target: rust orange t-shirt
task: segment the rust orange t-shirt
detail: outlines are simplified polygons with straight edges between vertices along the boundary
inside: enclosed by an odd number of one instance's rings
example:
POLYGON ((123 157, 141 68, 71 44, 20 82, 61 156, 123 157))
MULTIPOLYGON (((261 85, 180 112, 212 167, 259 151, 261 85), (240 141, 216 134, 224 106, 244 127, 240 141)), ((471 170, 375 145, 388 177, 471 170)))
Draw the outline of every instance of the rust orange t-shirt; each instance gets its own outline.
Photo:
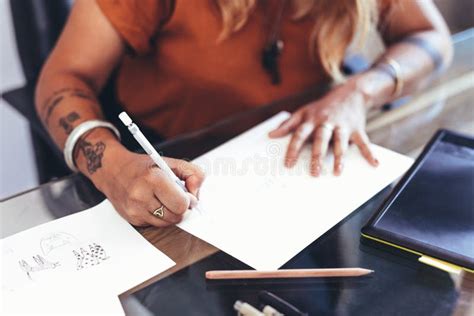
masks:
POLYGON ((216 42, 222 28, 221 14, 214 0, 191 1, 187 0, 97 0, 103 13, 117 31, 132 52, 124 57, 119 67, 116 84, 117 100, 136 120, 167 138, 204 127, 226 117, 308 89, 327 79, 320 64, 311 60, 308 50, 309 35, 314 22, 310 17, 297 21, 291 20, 292 8, 285 8, 280 24, 280 37, 285 44, 278 61, 281 77, 281 84, 273 85, 261 62, 262 51, 267 41, 269 27, 268 6, 277 5, 277 1, 258 2, 244 27, 222 42, 216 42))

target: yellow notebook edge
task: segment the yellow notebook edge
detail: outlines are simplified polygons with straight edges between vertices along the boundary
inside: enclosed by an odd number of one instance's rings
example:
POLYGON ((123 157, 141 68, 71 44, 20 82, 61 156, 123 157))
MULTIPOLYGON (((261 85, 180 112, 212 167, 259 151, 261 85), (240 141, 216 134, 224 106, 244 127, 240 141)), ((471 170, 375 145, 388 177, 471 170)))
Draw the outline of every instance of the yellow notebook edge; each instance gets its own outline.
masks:
POLYGON ((452 273, 459 273, 463 270, 470 273, 474 273, 474 270, 451 263, 435 258, 426 255, 417 251, 395 244, 376 237, 371 236, 363 233, 360 234, 367 239, 370 239, 392 247, 394 247, 407 252, 420 256, 418 260, 423 263, 447 272, 452 273))

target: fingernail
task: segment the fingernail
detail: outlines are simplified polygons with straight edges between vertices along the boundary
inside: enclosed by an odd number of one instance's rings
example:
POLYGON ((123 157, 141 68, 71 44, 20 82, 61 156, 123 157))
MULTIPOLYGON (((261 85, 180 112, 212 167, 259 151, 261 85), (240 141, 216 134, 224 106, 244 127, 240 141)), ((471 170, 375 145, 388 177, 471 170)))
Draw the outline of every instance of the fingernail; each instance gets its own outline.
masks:
POLYGON ((320 175, 321 171, 321 167, 318 165, 314 167, 312 173, 313 176, 318 177, 320 175))
POLYGON ((290 168, 294 166, 296 161, 295 159, 286 159, 285 164, 286 167, 290 168))
POLYGON ((197 197, 192 196, 194 197, 191 197, 190 202, 190 208, 195 208, 193 207, 197 206, 198 202, 196 198, 197 197))
POLYGON ((341 163, 340 163, 336 165, 335 171, 335 175, 338 176, 342 173, 343 168, 343 164, 341 163))
POLYGON ((380 160, 376 159, 374 161, 375 166, 378 166, 379 165, 379 161, 380 160))

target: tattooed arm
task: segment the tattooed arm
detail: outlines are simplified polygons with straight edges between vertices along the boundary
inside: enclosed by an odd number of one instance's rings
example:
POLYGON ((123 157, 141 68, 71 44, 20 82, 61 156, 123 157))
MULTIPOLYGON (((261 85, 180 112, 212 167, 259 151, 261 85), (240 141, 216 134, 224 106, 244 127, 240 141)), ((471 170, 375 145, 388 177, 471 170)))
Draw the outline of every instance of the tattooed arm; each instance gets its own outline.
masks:
MULTIPOLYGON (((36 91, 36 103, 37 111, 44 125, 58 146, 62 149, 68 136, 76 126, 85 121, 95 119, 104 119, 96 96, 103 86, 112 70, 118 63, 124 52, 124 47, 120 38, 113 28, 101 13, 94 1, 77 1, 71 13, 70 17, 57 45, 48 59, 40 76, 36 91), (86 18, 91 23, 85 23, 86 18)), ((74 155, 79 170, 96 182, 100 179, 95 178, 100 169, 104 166, 108 150, 125 150, 111 132, 106 129, 94 129, 77 143, 74 155)))
MULTIPOLYGON (((37 111, 44 125, 60 149, 64 147, 67 137, 77 125, 85 121, 96 119, 103 119, 101 108, 96 97, 111 73, 124 55, 124 43, 97 6, 96 1, 84 0, 76 0, 65 28, 43 69, 38 82, 35 99, 37 111)), ((97 188, 103 192, 121 215, 134 225, 143 225, 166 226, 179 222, 194 197, 183 192, 158 169, 147 155, 141 155, 127 151, 110 130, 102 128, 97 128, 83 136, 76 144, 74 155, 75 162, 79 170, 91 180, 97 188), (159 218, 150 213, 157 209, 162 205, 166 208, 165 217, 159 218)), ((185 180, 188 190, 195 195, 203 179, 203 174, 195 165, 179 160, 167 159, 168 164, 181 179, 185 180)))

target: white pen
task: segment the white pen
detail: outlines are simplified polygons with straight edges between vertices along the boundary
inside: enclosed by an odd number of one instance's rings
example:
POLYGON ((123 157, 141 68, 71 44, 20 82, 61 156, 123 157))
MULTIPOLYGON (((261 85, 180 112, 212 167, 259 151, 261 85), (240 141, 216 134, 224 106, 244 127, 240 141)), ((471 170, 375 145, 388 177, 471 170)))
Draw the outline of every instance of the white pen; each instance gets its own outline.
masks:
POLYGON ((234 309, 237 311, 239 316, 264 316, 264 314, 254 307, 248 303, 237 300, 234 304, 234 309))
POLYGON ((283 316, 285 315, 281 313, 271 306, 270 305, 266 305, 263 309, 262 311, 265 316, 283 316))
POLYGON ((128 129, 137 141, 145 151, 161 170, 173 181, 181 188, 186 192, 188 191, 183 183, 174 173, 148 140, 146 138, 135 123, 134 124, 132 120, 126 112, 122 112, 118 115, 120 119, 128 129))

